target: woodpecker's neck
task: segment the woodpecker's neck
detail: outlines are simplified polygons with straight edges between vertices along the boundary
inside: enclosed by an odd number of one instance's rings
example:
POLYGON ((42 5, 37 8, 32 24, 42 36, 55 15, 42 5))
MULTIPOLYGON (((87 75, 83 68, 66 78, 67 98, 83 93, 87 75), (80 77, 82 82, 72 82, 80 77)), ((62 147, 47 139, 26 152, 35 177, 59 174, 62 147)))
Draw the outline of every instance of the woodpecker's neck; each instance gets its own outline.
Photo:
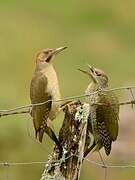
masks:
POLYGON ((96 91, 98 87, 97 86, 95 83, 90 83, 87 88, 86 90, 86 94, 92 92, 96 91))
POLYGON ((53 64, 51 63, 46 63, 42 62, 44 63, 37 63, 36 65, 35 72, 38 72, 45 71, 49 68, 52 68, 53 66, 53 64))
POLYGON ((99 83, 99 85, 93 82, 89 84, 86 90, 86 94, 92 92, 94 92, 100 89, 104 89, 108 87, 108 85, 106 84, 102 84, 102 87, 99 83))

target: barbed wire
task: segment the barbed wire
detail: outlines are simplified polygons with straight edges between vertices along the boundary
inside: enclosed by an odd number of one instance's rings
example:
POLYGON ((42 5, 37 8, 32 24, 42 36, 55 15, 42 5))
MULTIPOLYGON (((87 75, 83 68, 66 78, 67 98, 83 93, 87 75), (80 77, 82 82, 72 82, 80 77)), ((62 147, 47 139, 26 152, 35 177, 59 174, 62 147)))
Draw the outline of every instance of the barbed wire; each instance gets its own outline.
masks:
MULTIPOLYGON (((105 163, 100 153, 99 151, 99 153, 102 163, 92 160, 91 160, 87 158, 85 158, 85 161, 91 164, 92 165, 99 167, 103 169, 104 169, 105 173, 104 176, 104 180, 107 180, 107 175, 108 169, 115 169, 113 168, 117 169, 115 168, 120 169, 131 168, 135 168, 135 165, 128 165, 130 164, 124 165, 109 165, 105 163)), ((8 168, 12 166, 23 166, 38 165, 44 165, 44 166, 48 164, 49 162, 50 164, 50 160, 46 161, 39 161, 23 162, 9 162, 5 161, 5 162, 0 161, 0 168, 1 166, 7 168, 8 168)), ((73 154, 65 158, 59 159, 61 160, 52 161, 52 167, 55 166, 59 166, 61 164, 74 156, 80 158, 77 155, 73 154)))
POLYGON ((94 165, 98 166, 102 168, 135 168, 135 165, 109 165, 105 164, 105 165, 101 163, 88 159, 85 160, 87 161, 94 165))
MULTIPOLYGON (((17 166, 32 165, 38 164, 40 165, 44 164, 44 165, 48 163, 47 161, 39 161, 23 162, 10 162, 4 161, 6 162, 0 162, 0 166, 8 167, 13 166, 17 166)), ((135 168, 135 165, 131 165, 133 164, 129 165, 130 164, 125 165, 111 165, 105 164, 91 160, 87 158, 85 158, 85 161, 91 163, 89 164, 95 165, 102 168, 114 168, 112 169, 117 168, 123 168, 121 169, 126 168, 135 168)), ((73 156, 70 156, 66 158, 64 159, 66 160, 72 157, 73 156)), ((56 163, 60 163, 60 160, 56 161, 54 162, 56 163)))
MULTIPOLYGON (((49 100, 39 103, 24 105, 13 108, 7 109, 0 109, 0 113, 6 113, 15 111, 28 108, 35 106, 40 106, 45 104, 49 102, 60 102, 69 100, 73 100, 82 98, 96 94, 99 92, 103 91, 104 92, 108 92, 122 90, 130 90, 135 89, 135 86, 123 86, 125 87, 121 87, 109 89, 100 89, 94 92, 87 94, 83 94, 76 96, 71 96, 56 100, 49 100)), ((135 103, 135 99, 131 102, 135 103)), ((26 113, 25 111, 24 113, 26 113)))
POLYGON ((45 164, 48 162, 41 161, 37 162, 39 161, 34 161, 32 162, 0 162, 0 166, 9 167, 9 166, 13 166, 26 165, 40 164, 45 164))
MULTIPOLYGON (((14 108, 4 109, 0 109, 0 117, 3 116, 11 115, 20 114, 30 113, 30 108, 34 106, 40 106, 45 104, 49 102, 60 102, 72 100, 88 97, 98 93, 99 92, 107 92, 123 90, 129 90, 130 93, 132 98, 131 101, 124 102, 120 102, 119 105, 126 105, 131 104, 133 108, 133 106, 135 103, 135 99, 132 88, 133 89, 135 89, 135 86, 123 86, 125 87, 120 87, 109 89, 100 89, 97 91, 87 94, 81 94, 81 95, 65 97, 66 98, 55 100, 50 100, 39 103, 31 104, 20 106, 14 108), (18 110, 27 109, 28 107, 29 109, 25 111, 17 112, 18 110)), ((84 159, 91 164, 105 169, 105 174, 104 179, 106 180, 107 178, 107 169, 114 168, 135 168, 135 165, 128 165, 130 164, 124 165, 109 165, 105 163, 100 154, 100 156, 102 163, 91 160, 87 158, 84 159)), ((37 165, 45 165, 49 162, 41 161, 23 162, 4 162, 0 161, 0 166, 6 167, 17 166, 37 165)), ((58 160, 53 163, 62 163, 60 162, 62 161, 58 160)), ((65 158, 65 160, 66 160, 73 156, 69 156, 70 157, 65 158)), ((100 105, 99 103, 98 105, 100 105)), ((103 105, 102 103, 101 105, 103 105)), ((74 156, 76 155, 72 155, 74 156)))

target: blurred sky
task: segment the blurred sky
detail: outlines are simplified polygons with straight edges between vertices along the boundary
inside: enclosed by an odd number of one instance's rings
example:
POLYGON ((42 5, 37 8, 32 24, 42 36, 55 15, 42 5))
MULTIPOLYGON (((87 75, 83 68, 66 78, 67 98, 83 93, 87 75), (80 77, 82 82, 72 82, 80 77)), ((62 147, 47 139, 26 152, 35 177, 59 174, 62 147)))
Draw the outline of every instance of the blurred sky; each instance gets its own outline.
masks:
MULTIPOLYGON (((86 0, 70 0, 66 1, 60 0, 38 0, 25 0, 21 1, 17 0, 1 0, 0 3, 0 79, 1 86, 0 91, 0 109, 4 108, 8 108, 30 103, 29 96, 29 86, 35 63, 35 54, 41 49, 47 47, 53 48, 63 46, 68 46, 68 49, 59 55, 54 62, 60 83, 62 97, 82 94, 90 80, 79 72, 76 68, 86 68, 86 63, 102 69, 107 73, 110 79, 111 88, 126 85, 135 85, 135 7, 135 1, 118 0, 108 1, 96 0, 92 1, 86 0)), ((46 161, 48 153, 52 150, 52 144, 47 136, 42 145, 35 141, 34 136, 33 128, 30 116, 25 115, 16 116, 1 118, 0 129, 0 142, 1 146, 0 160, 5 161, 46 161)), ((8 179, 13 180, 31 179, 35 180, 39 178, 44 166, 39 165, 33 166, 21 166, 5 168, 0 168, 0 180, 8 179)), ((101 169, 94 167, 86 162, 83 167, 81 179, 85 180, 92 179, 101 179, 103 172, 101 169)), ((115 179, 123 179, 129 176, 131 180, 135 178, 135 173, 130 172, 131 177, 126 169, 122 172, 116 170, 110 171, 109 180, 115 179)), ((54 127, 57 131, 60 127, 62 120, 62 115, 60 115, 57 122, 54 123, 54 127)), ((113 162, 113 154, 111 157, 113 162)))

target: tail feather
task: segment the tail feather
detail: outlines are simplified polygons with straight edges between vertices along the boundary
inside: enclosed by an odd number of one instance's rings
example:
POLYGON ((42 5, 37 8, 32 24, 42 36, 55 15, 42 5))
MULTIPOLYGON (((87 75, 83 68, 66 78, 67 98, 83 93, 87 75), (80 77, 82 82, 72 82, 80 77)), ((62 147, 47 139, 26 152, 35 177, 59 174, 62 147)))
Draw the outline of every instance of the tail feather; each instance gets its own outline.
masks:
POLYGON ((38 137, 40 142, 42 143, 43 136, 44 132, 44 129, 40 128, 38 132, 38 137))
POLYGON ((35 138, 37 139, 38 132, 35 128, 35 138))
POLYGON ((59 149, 62 154, 62 152, 63 148, 62 148, 61 144, 56 136, 54 132, 51 128, 47 126, 45 127, 41 126, 39 130, 36 132, 36 137, 37 135, 39 140, 42 144, 42 141, 43 137, 45 131, 47 135, 55 142, 59 149))
POLYGON ((62 151, 62 147, 59 141, 54 132, 50 127, 46 127, 45 130, 45 131, 49 137, 53 140, 61 151, 62 151))
POLYGON ((84 157, 85 157, 93 150, 96 145, 95 140, 92 145, 84 152, 84 157))

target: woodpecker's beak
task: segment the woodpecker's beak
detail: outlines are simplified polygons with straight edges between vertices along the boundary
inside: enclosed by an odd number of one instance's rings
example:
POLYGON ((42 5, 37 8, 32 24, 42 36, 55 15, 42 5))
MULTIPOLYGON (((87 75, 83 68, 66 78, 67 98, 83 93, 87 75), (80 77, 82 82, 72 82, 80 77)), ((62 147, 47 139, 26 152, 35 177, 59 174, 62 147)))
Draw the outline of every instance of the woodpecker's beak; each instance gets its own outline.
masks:
POLYGON ((98 80, 97 80, 95 71, 93 66, 91 66, 88 64, 87 64, 89 71, 88 72, 90 76, 93 81, 93 82, 98 84, 98 80))
POLYGON ((66 46, 64 47, 57 48, 53 50, 52 51, 47 58, 46 62, 47 61, 48 62, 52 61, 50 60, 65 49, 68 48, 66 46))
POLYGON ((58 54, 67 48, 66 46, 58 48, 57 48, 53 50, 51 55, 54 56, 52 55, 57 55, 58 54))
POLYGON ((87 71, 81 69, 77 69, 80 71, 90 76, 94 83, 98 83, 98 82, 95 75, 94 67, 93 67, 89 65, 87 65, 89 69, 88 71, 87 71))
POLYGON ((80 69, 76 69, 84 73, 85 74, 90 75, 88 71, 83 70, 79 68, 80 69))

